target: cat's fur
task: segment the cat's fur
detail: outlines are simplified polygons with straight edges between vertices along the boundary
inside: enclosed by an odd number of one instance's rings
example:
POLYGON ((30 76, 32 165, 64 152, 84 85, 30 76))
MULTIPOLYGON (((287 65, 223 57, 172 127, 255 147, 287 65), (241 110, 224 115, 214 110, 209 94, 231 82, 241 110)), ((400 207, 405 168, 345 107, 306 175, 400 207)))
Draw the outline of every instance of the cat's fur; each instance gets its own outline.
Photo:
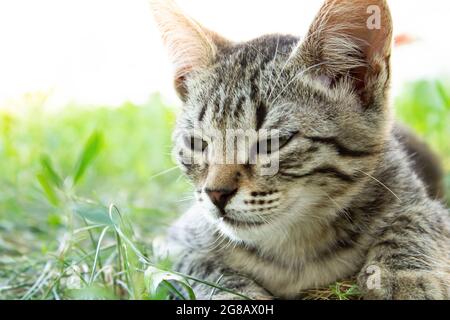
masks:
MULTIPOLYGON (((305 39, 282 35, 269 35, 244 43, 233 43, 206 29, 182 14, 172 1, 151 0, 152 8, 176 68, 175 85, 184 103, 174 136, 176 144, 175 152, 182 167, 196 188, 196 203, 170 230, 168 241, 170 253, 175 257, 178 271, 213 282, 250 297, 298 298, 304 290, 328 285, 338 280, 356 276, 365 298, 394 299, 450 299, 450 221, 448 212, 441 203, 430 198, 423 182, 413 168, 414 164, 394 128, 388 99, 392 26, 389 10, 384 0, 327 0, 312 25, 305 39), (193 128, 201 129, 207 137, 214 130, 276 128, 283 134, 295 133, 287 145, 279 150, 280 168, 275 176, 258 175, 258 165, 218 164, 202 162, 204 156, 200 150, 193 153, 200 160, 194 164, 184 164, 188 146, 179 143, 186 131, 193 128), (237 190, 224 211, 217 210, 205 192, 225 189, 237 190), (380 9, 380 29, 367 28, 368 8, 373 3, 380 9)), ((236 298, 231 293, 221 292, 203 284, 195 283, 198 298, 236 298)), ((216 154, 220 152, 212 141, 209 146, 216 154)))

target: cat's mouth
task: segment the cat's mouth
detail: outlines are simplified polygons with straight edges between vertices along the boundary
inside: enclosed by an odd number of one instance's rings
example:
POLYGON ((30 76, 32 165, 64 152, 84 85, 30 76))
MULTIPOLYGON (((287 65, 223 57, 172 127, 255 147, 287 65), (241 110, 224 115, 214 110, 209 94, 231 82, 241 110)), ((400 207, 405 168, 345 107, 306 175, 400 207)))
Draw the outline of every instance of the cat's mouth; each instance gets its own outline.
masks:
POLYGON ((220 222, 236 228, 248 228, 246 229, 260 227, 268 224, 273 220, 273 216, 271 219, 257 220, 245 220, 241 218, 236 218, 229 215, 226 215, 219 218, 218 219, 220 222))
POLYGON ((223 217, 219 218, 219 220, 230 225, 237 227, 243 227, 248 228, 257 227, 265 224, 268 222, 260 221, 252 221, 236 219, 228 216, 223 217))

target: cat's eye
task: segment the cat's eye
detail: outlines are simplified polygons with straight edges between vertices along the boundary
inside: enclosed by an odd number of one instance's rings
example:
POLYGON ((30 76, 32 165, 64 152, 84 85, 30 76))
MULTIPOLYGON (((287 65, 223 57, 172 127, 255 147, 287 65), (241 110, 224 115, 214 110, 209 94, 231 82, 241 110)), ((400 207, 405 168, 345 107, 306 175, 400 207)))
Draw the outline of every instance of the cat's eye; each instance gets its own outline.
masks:
POLYGON ((296 136, 297 132, 287 135, 270 137, 266 139, 262 140, 260 140, 255 144, 254 148, 254 152, 257 154, 264 154, 268 155, 279 150, 284 147, 296 136))
POLYGON ((204 152, 208 146, 208 143, 204 140, 200 138, 193 136, 185 136, 183 139, 185 146, 193 151, 198 152, 204 152))

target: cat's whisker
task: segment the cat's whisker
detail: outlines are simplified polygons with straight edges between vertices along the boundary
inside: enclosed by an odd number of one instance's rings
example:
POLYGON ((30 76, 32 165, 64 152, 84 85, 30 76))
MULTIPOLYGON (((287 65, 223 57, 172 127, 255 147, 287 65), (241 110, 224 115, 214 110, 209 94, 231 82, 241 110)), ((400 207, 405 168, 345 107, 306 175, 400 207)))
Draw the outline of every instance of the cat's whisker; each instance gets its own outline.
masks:
POLYGON ((392 190, 379 180, 368 173, 362 170, 356 169, 355 170, 367 176, 379 184, 393 195, 400 201, 402 200, 392 191, 392 190))
POLYGON ((339 214, 343 214, 345 218, 346 219, 350 222, 352 222, 352 220, 351 216, 348 211, 344 208, 334 199, 325 191, 323 189, 322 191, 326 196, 335 206, 337 210, 336 212, 339 214))
POLYGON ((176 203, 188 202, 189 201, 195 200, 195 198, 193 197, 189 197, 187 198, 183 198, 176 201, 176 203))
POLYGON ((325 65, 325 62, 321 62, 311 66, 301 71, 294 76, 281 91, 281 92, 269 103, 274 104, 279 97, 287 90, 292 83, 298 79, 298 77, 302 76, 303 75, 307 72, 313 69, 322 65, 325 65))
MULTIPOLYGON (((176 183, 180 182, 180 180, 184 177, 181 175, 179 175, 176 180, 176 183)), ((189 185, 193 186, 195 185, 191 184, 189 185)))
POLYGON ((285 70, 285 69, 292 58, 294 56, 290 55, 292 56, 289 56, 281 69, 273 86, 272 85, 272 89, 267 99, 269 101, 280 80, 282 75, 285 70))
POLYGON ((178 169, 178 166, 174 166, 174 167, 167 169, 163 171, 148 178, 149 181, 158 177, 162 176, 178 169))
POLYGON ((227 238, 222 232, 219 232, 219 234, 216 239, 211 245, 208 249, 212 251, 214 251, 221 247, 224 242, 228 240, 228 236, 227 238))
POLYGON ((267 218, 260 214, 257 213, 254 215, 266 224, 268 224, 272 221, 267 219, 267 218))
MULTIPOLYGON (((272 61, 272 70, 274 70, 276 65, 276 60, 278 56, 279 46, 280 39, 280 35, 277 36, 277 42, 274 57, 272 61)), ((265 94, 267 96, 271 87, 273 79, 273 77, 270 77, 269 80, 268 84, 268 88, 265 94)), ((271 75, 273 74, 271 71, 271 75)))

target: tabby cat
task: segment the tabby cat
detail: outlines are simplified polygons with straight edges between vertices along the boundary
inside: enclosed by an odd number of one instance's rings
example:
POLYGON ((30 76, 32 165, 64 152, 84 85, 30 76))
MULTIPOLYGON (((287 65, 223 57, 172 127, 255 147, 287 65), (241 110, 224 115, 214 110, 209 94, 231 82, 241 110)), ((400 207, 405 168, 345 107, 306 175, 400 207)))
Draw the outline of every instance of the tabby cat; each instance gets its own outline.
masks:
MULTIPOLYGON (((438 194, 438 173, 428 190, 424 183, 428 173, 418 171, 411 156, 421 149, 405 144, 404 131, 394 124, 389 99, 392 22, 386 0, 326 0, 304 39, 288 35, 268 35, 243 43, 232 42, 207 29, 182 13, 172 0, 151 0, 151 7, 175 68, 175 86, 184 105, 174 133, 175 154, 181 167, 195 187, 195 204, 171 227, 167 242, 169 252, 175 259, 177 271, 208 281, 255 299, 273 298, 290 299, 301 298, 305 290, 327 286, 338 280, 355 277, 365 299, 450 299, 450 212, 433 196, 438 194), (227 138, 226 132, 233 129, 253 130, 257 133, 274 129, 279 132, 279 143, 266 142, 268 158, 276 157, 279 166, 276 174, 260 175, 262 163, 223 163, 213 160, 226 150, 217 135, 227 138)), ((203 283, 194 283, 199 299, 234 299, 239 297, 227 291, 215 290, 203 283)), ((258 135, 257 144, 270 136, 258 135)))

